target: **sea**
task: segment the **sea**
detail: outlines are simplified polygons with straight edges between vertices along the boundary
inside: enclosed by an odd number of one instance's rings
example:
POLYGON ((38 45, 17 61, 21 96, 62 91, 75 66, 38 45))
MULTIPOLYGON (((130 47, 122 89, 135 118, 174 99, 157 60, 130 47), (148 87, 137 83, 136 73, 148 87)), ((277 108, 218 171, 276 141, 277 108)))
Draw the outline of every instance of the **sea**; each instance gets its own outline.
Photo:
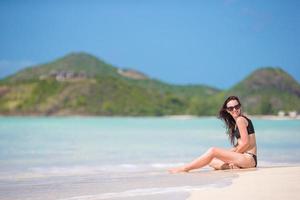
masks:
MULTIPOLYGON (((168 174, 167 169, 184 164, 198 157, 210 147, 231 148, 223 122, 215 117, 76 117, 4 117, 0 118, 0 200, 94 200, 111 199, 133 200, 142 199, 146 200, 179 199, 186 199, 191 191, 204 189, 208 187, 224 187, 232 182, 238 175, 230 170, 222 171, 216 171, 206 167, 187 174, 168 174)), ((290 119, 282 120, 251 118, 253 122, 258 146, 258 168, 300 165, 300 120, 294 120, 290 119)))

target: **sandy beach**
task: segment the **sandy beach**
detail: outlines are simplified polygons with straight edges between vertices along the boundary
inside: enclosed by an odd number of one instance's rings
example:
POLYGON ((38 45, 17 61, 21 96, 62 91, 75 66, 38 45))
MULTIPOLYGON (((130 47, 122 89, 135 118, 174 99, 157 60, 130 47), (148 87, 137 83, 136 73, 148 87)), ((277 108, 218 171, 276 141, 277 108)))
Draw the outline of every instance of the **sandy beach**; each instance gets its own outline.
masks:
POLYGON ((291 167, 281 167, 259 168, 255 170, 251 169, 239 170, 235 170, 240 177, 233 179, 232 184, 225 187, 214 187, 193 191, 190 196, 187 200, 211 199, 214 200, 220 199, 225 200, 235 200, 239 199, 248 200, 262 200, 271 199, 275 200, 288 199, 300 199, 300 166, 291 167))

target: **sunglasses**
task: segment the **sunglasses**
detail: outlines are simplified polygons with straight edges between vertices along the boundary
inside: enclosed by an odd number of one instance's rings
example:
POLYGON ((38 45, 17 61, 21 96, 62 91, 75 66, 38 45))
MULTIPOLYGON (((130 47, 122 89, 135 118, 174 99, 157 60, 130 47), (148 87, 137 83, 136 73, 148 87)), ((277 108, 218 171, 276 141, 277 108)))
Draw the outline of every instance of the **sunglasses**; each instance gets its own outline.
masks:
POLYGON ((238 105, 227 107, 226 109, 229 111, 233 111, 235 109, 236 110, 240 109, 241 105, 240 104, 236 104, 238 105))

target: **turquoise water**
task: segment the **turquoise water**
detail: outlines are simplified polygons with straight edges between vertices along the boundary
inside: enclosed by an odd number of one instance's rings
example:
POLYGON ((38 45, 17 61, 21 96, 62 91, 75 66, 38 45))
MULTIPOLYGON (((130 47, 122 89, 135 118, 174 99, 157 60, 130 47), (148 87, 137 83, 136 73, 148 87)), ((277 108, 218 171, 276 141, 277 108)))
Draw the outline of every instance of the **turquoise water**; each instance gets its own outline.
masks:
MULTIPOLYGON (((226 148, 230 147, 225 131, 223 123, 215 118, 194 118, 190 119, 162 118, 113 118, 91 117, 0 117, 0 199, 38 199, 46 192, 49 198, 43 197, 43 199, 66 199, 70 198, 87 199, 83 196, 94 194, 88 199, 112 199, 120 197, 127 198, 131 196, 143 194, 144 197, 151 194, 173 193, 178 190, 178 186, 183 191, 188 191, 193 186, 206 185, 207 181, 201 181, 192 175, 184 182, 181 177, 177 179, 165 173, 166 169, 189 161, 198 156, 211 146, 216 146, 226 148), (66 181, 70 185, 70 190, 53 190, 58 183, 65 185, 66 181), (36 186, 45 185, 44 192, 38 192, 41 188, 35 192, 28 193, 28 187, 32 189, 36 186), (139 186, 144 186, 142 191, 133 190, 139 186), (158 176, 160 180, 165 180, 165 184, 157 182, 158 176), (82 192, 82 187, 89 188, 82 192), (82 185, 80 190, 77 185, 82 185), (159 190, 155 185, 159 185, 159 190)), ((255 127, 258 146, 259 167, 279 165, 294 165, 300 163, 300 120, 272 120, 252 119, 255 127)), ((209 173, 210 184, 217 184, 215 174, 209 173)), ((223 177, 225 181, 233 174, 223 177)))

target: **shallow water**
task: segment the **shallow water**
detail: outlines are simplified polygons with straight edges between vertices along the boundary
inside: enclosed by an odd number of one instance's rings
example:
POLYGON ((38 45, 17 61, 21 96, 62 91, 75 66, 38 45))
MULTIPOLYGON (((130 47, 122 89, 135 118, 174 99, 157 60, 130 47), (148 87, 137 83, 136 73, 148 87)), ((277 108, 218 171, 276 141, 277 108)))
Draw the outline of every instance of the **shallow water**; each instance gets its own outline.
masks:
MULTIPOLYGON (((83 199, 140 199, 164 199, 170 196, 184 199, 188 191, 198 188, 212 186, 217 187, 228 184, 237 175, 230 173, 208 172, 206 168, 199 172, 186 175, 170 175, 165 172, 167 168, 183 164, 198 156, 211 146, 230 147, 225 131, 223 123, 215 118, 195 118, 186 120, 167 118, 113 118, 91 117, 52 117, 48 118, 28 117, 0 117, 0 199, 64 199, 68 200, 83 199)), ((252 119, 255 128, 258 145, 259 167, 279 165, 294 165, 300 163, 300 120, 270 120, 252 119)))

